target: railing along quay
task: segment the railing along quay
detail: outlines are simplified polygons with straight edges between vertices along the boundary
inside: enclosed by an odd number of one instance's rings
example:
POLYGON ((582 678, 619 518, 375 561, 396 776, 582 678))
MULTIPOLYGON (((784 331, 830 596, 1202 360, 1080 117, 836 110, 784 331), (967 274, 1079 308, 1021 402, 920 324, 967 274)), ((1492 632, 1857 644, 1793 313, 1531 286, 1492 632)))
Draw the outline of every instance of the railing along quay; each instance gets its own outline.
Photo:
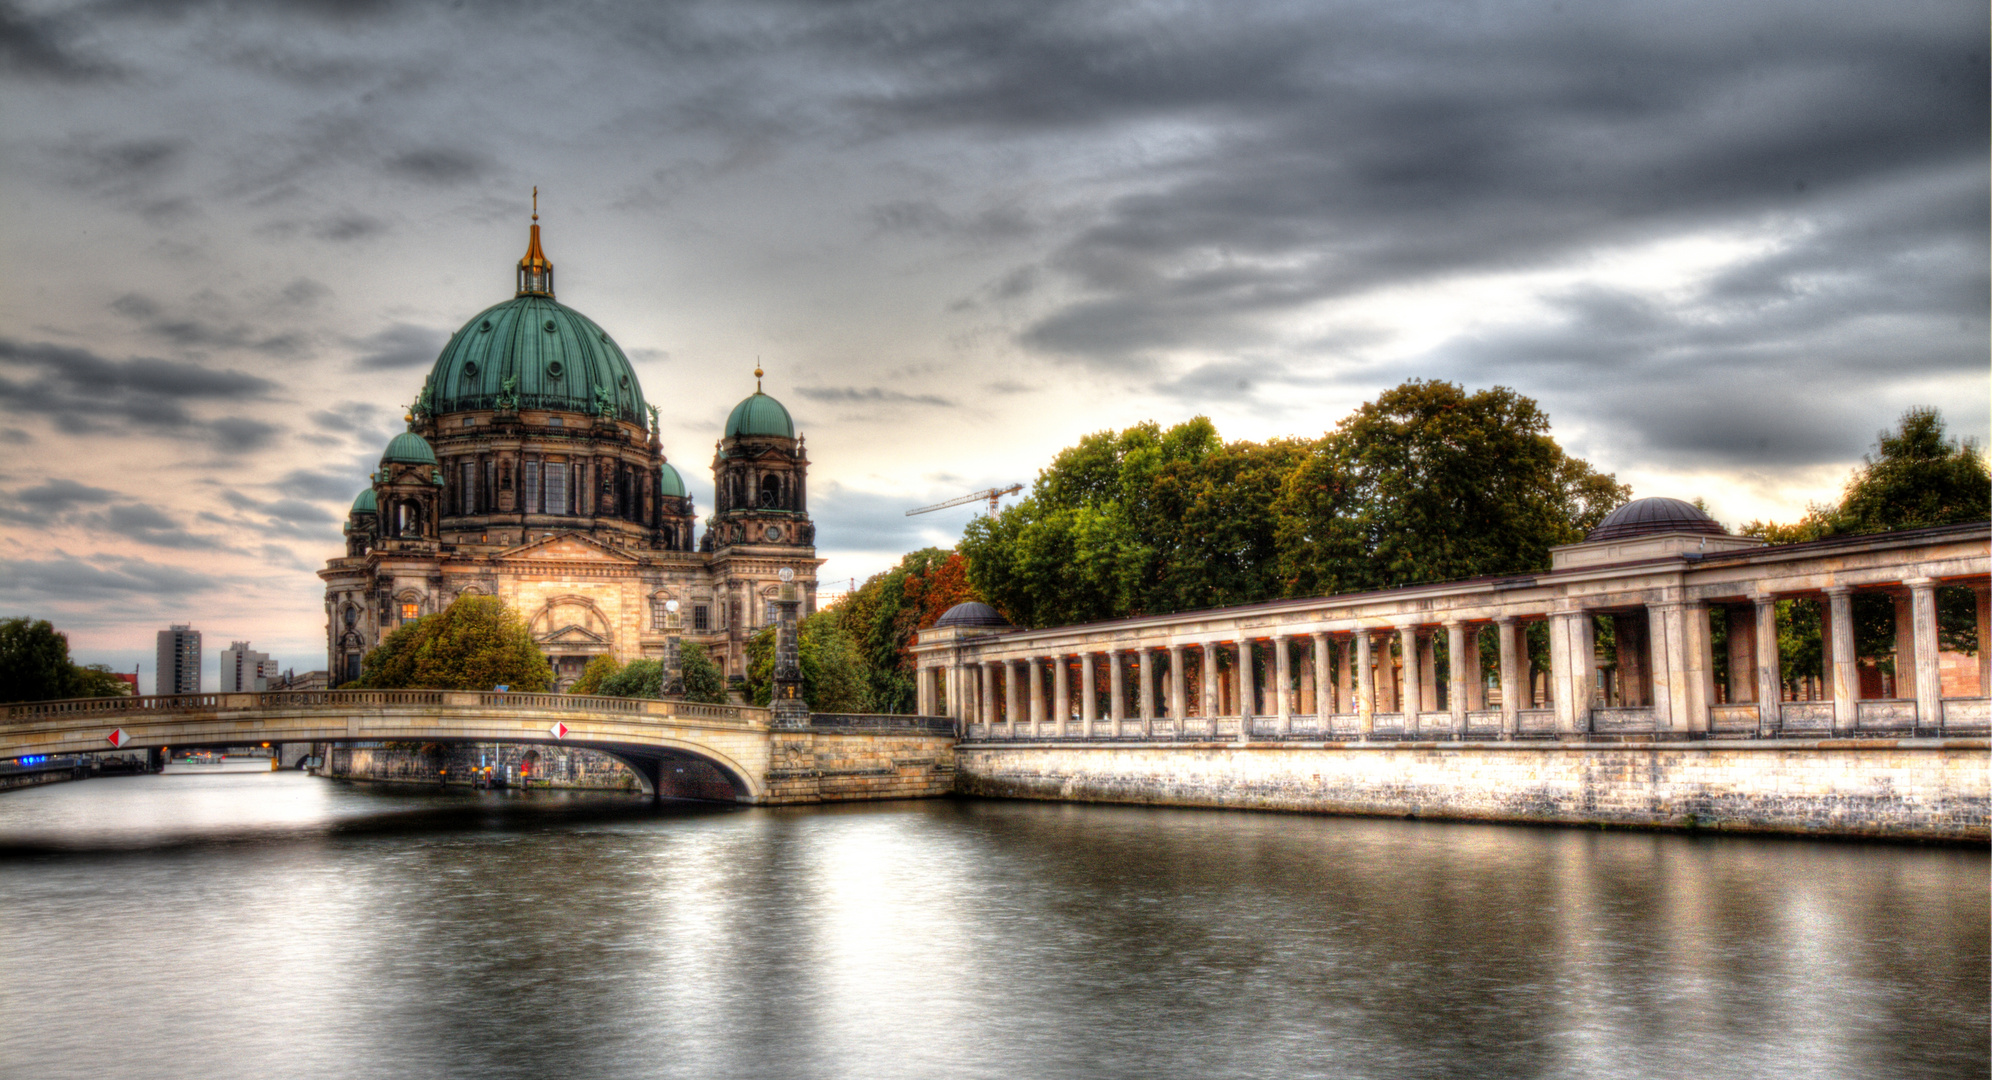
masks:
POLYGON ((750 724, 765 719, 767 710, 751 706, 689 702, 679 700, 514 692, 426 690, 323 690, 187 694, 71 699, 5 705, 4 721, 14 723, 65 718, 195 712, 267 712, 322 708, 355 709, 406 707, 492 711, 514 710, 637 717, 658 715, 654 706, 668 706, 670 718, 750 724))

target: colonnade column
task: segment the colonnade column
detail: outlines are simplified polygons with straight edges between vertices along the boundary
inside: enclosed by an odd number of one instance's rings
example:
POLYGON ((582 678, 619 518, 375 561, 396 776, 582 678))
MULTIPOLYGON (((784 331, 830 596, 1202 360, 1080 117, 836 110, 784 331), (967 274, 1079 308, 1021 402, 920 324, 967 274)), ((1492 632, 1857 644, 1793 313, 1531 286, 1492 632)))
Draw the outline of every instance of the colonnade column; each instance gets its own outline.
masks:
POLYGON ((1677 602, 1663 602, 1646 605, 1649 700, 1654 726, 1661 730, 1680 730, 1686 726, 1682 723, 1685 691, 1683 671, 1685 656, 1682 648, 1681 605, 1677 602))
POLYGON ((991 730, 986 733, 992 735, 995 722, 995 669, 993 664, 985 661, 979 663, 980 673, 980 686, 978 700, 983 723, 991 730))
POLYGON ((1069 734, 1069 721, 1071 712, 1070 695, 1069 662, 1065 656, 1061 655, 1052 659, 1053 667, 1053 695, 1056 712, 1056 734, 1062 738, 1069 734))
POLYGON ((1402 697, 1398 678, 1392 663, 1391 640, 1386 630, 1380 648, 1374 651, 1374 662, 1373 683, 1375 690, 1374 706, 1377 711, 1393 710, 1402 712, 1402 697))
POLYGON ((1755 649, 1756 695, 1759 706, 1759 735, 1769 735, 1781 727, 1781 680, 1777 625, 1776 596, 1765 594, 1752 597, 1755 615, 1755 649))
POLYGON ((1551 613, 1551 639, 1552 695, 1558 733, 1565 735, 1588 734, 1596 666, 1594 634, 1591 614, 1584 609, 1551 613))
POLYGON ((1447 701, 1454 737, 1463 740, 1467 733, 1467 696, 1465 692, 1467 666, 1466 645, 1466 629, 1463 623, 1454 621, 1446 624, 1448 651, 1448 688, 1447 701))
POLYGON ((1512 740, 1519 736, 1519 715, 1522 705, 1521 673, 1519 667, 1522 651, 1519 640, 1521 628, 1520 620, 1513 616, 1501 616, 1496 619, 1498 657, 1498 675, 1501 700, 1502 732, 1505 738, 1512 740))
POLYGON ((1200 696, 1204 717, 1209 721, 1211 738, 1215 738, 1217 733, 1216 718, 1221 712, 1217 676, 1217 656, 1215 643, 1207 641, 1200 644, 1201 652, 1200 675, 1200 696))
POLYGON ((1138 698, 1138 709, 1144 738, 1152 735, 1155 712, 1153 659, 1154 650, 1146 645, 1139 648, 1137 671, 1140 682, 1138 698))
POLYGON ((1677 702, 1675 731, 1705 734, 1712 728, 1715 697, 1712 636, 1709 609, 1704 602, 1690 602, 1682 608, 1683 635, 1682 640, 1686 655, 1681 679, 1686 694, 1677 702))
POLYGON ((1337 685, 1337 706, 1339 712, 1354 714, 1359 711, 1356 704, 1357 697, 1356 654, 1355 640, 1360 634, 1351 635, 1338 646, 1341 661, 1337 685))
POLYGON ((1915 699, 1916 658, 1913 606, 1913 593, 1900 593, 1892 597, 1894 610, 1894 685, 1891 697, 1898 699, 1915 699))
POLYGON ((1240 723, 1238 742, 1250 742, 1252 717, 1255 710, 1256 674, 1254 668, 1253 644, 1250 638, 1240 638, 1237 642, 1238 662, 1234 680, 1240 723))
POLYGON ((1311 640, 1314 690, 1313 710, 1318 720, 1324 738, 1332 734, 1329 718, 1335 711, 1335 695, 1331 680, 1328 637, 1325 632, 1314 632, 1309 635, 1311 640))
POLYGON ((1276 702, 1275 709, 1279 734, 1283 736, 1289 734, 1292 729, 1291 704, 1289 689, 1291 682, 1291 665, 1287 635, 1276 634, 1271 637, 1271 647, 1274 652, 1274 666, 1273 677, 1276 702))
POLYGON ((1003 715, 1006 738, 1014 738, 1016 734, 1016 720, 1021 701, 1018 679, 1018 663, 1014 661, 1003 661, 1004 681, 1003 715))
POLYGON ((1035 656, 1024 662, 1024 693, 1030 697, 1030 738, 1035 739, 1044 733, 1044 662, 1035 656))
POLYGON ((1370 632, 1365 629, 1356 631, 1355 637, 1356 657, 1354 666, 1357 684, 1356 711, 1358 715, 1358 731, 1361 738, 1368 739, 1373 735, 1376 706, 1376 691, 1375 678, 1372 668, 1372 644, 1370 632))
POLYGON ((1122 650, 1113 649, 1106 652, 1109 665, 1109 718, 1112 722, 1112 736, 1119 737, 1121 733, 1121 723, 1125 715, 1125 676, 1122 650))
POLYGON ((1400 661, 1399 698, 1400 712, 1403 716, 1403 731, 1408 736, 1415 733, 1417 714, 1422 705, 1421 669, 1416 626, 1400 626, 1398 630, 1400 661))
MULTIPOLYGON (((1914 638, 1913 650, 1915 657, 1914 682, 1917 705, 1916 734, 1935 736, 1941 733, 1941 684, 1938 653, 1935 581, 1930 578, 1916 578, 1905 583, 1910 587, 1914 638)), ((1979 650, 1982 658, 1988 644, 1982 636, 1979 641, 1979 650)))
POLYGON ((1982 584, 1974 586, 1976 638, 1979 644, 1977 652, 1978 670, 1978 697, 1992 697, 1992 585, 1982 584))
POLYGON ((1834 585, 1825 589, 1828 601, 1827 663, 1830 669, 1833 705, 1833 732, 1844 736, 1853 733, 1857 727, 1858 674, 1855 659, 1850 586, 1834 585))
POLYGON ((1081 717, 1084 735, 1090 738, 1093 733, 1093 726, 1097 713, 1096 667, 1094 654, 1082 651, 1079 655, 1081 667, 1081 717))
POLYGON ((1180 738, 1184 732, 1183 725, 1188 713, 1186 674, 1184 667, 1184 647, 1180 645, 1168 646, 1170 669, 1169 711, 1176 722, 1176 734, 1180 738))

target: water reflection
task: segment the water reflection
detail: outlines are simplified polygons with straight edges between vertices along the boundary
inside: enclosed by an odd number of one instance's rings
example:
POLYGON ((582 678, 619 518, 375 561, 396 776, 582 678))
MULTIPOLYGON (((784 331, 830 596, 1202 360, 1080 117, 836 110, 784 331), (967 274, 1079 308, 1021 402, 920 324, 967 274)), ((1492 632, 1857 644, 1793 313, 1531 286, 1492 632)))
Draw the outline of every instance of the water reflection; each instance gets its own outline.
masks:
POLYGON ((1988 857, 1981 851, 999 802, 936 802, 803 810, 655 809, 633 802, 353 788, 289 776, 99 779, 0 797, 0 1061, 38 1063, 22 1075, 850 1077, 1962 1076, 1987 1070, 1988 857))

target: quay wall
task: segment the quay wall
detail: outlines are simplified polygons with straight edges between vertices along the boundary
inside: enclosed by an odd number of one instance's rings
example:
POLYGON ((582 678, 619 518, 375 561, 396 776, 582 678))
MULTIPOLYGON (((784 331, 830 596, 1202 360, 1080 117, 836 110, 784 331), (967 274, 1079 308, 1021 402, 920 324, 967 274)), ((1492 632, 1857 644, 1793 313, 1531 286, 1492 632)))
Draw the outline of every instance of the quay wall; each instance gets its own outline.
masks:
POLYGON ((1986 842, 1992 798, 1992 743, 1985 739, 1861 740, 1610 743, 1518 742, 1310 744, 1156 743, 963 743, 955 749, 957 791, 975 796, 1601 826, 1700 829, 1834 836, 1986 842))

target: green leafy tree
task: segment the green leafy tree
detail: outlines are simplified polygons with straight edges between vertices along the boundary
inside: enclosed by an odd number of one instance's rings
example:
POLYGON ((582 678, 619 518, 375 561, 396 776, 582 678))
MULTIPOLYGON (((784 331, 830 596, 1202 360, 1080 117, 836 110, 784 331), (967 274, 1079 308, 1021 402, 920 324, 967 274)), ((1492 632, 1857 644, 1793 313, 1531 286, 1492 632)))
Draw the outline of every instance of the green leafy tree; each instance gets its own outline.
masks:
POLYGON ((717 664, 712 661, 702 644, 695 642, 686 642, 681 645, 680 664, 685 689, 684 700, 703 703, 724 704, 728 699, 724 677, 717 664))
POLYGON ((1629 488, 1564 453, 1549 433, 1548 418, 1532 400, 1502 386, 1469 394, 1453 383, 1412 380, 1357 408, 1290 476, 1279 507, 1280 573, 1289 596, 1315 595, 1548 568, 1550 547, 1575 542, 1630 494, 1629 488))
POLYGON ((641 658, 621 667, 612 674, 602 679, 597 693, 606 696, 629 698, 659 698, 662 694, 663 666, 661 660, 641 658))
MULTIPOLYGON (((840 626, 834 610, 819 612, 801 621, 798 627, 798 660, 803 682, 803 699, 815 713, 860 713, 870 711, 864 667, 855 644, 840 626)), ((772 698, 776 628, 764 627, 748 643, 747 695, 755 705, 766 706, 772 698)))
POLYGON ((1905 411, 1895 430, 1878 432, 1876 445, 1850 479, 1832 519, 1832 533, 1859 534, 1985 521, 1992 516, 1992 473, 1975 441, 1948 438, 1941 414, 1936 408, 1920 407, 1905 411))
POLYGON ((579 695, 593 695, 607 693, 602 688, 605 682, 621 670, 621 665, 612 654, 602 654, 590 659, 577 680, 568 688, 567 693, 579 695))
POLYGON ((982 598, 968 582, 966 561, 959 553, 928 547, 905 555, 897 566, 873 576, 840 603, 826 610, 853 644, 866 686, 867 711, 911 713, 916 699, 911 648, 918 631, 930 626, 955 604, 982 598))
POLYGON ((81 666, 72 666, 72 685, 66 696, 80 698, 117 697, 130 696, 132 692, 131 685, 105 664, 92 664, 81 666))
POLYGON ((46 620, 32 620, 26 617, 0 619, 0 702, 39 701, 69 697, 75 685, 74 665, 70 662, 67 639, 46 620))
POLYGON ((458 598, 445 610, 399 627, 363 659, 361 677, 352 685, 363 688, 399 688, 488 690, 504 684, 519 692, 545 691, 553 682, 550 664, 532 640, 524 621, 496 597, 471 595, 458 598))

